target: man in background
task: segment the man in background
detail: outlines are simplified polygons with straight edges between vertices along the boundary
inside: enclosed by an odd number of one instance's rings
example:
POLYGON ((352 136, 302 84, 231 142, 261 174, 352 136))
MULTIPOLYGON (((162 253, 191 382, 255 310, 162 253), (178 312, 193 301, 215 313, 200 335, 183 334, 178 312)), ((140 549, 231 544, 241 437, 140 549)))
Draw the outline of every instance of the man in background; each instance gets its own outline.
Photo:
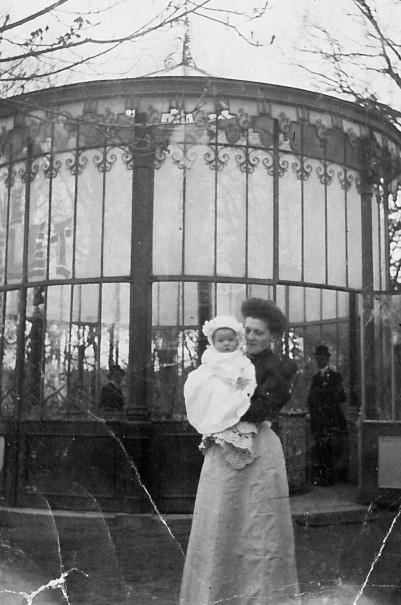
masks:
POLYGON ((121 387, 122 381, 125 376, 125 371, 117 364, 110 366, 108 377, 109 382, 101 388, 99 409, 100 413, 122 413, 124 406, 124 399, 121 387))
POLYGON ((318 371, 313 377, 307 402, 310 416, 310 426, 312 435, 314 439, 314 448, 316 463, 314 483, 325 486, 331 485, 339 479, 339 470, 344 457, 344 437, 347 432, 347 424, 341 404, 346 401, 346 396, 341 375, 329 366, 330 354, 328 347, 324 345, 317 345, 314 355, 318 371))

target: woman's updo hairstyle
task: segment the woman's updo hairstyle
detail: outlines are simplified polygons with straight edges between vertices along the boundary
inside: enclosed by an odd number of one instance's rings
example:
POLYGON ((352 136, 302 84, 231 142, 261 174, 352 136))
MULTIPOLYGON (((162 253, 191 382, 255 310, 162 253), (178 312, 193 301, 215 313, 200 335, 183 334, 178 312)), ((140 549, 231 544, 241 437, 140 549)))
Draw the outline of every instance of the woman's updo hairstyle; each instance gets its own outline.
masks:
POLYGON ((288 324, 286 316, 282 312, 275 304, 273 301, 259 298, 248 298, 241 304, 241 311, 244 318, 250 317, 261 320, 265 322, 270 332, 275 335, 281 336, 286 329, 288 324))

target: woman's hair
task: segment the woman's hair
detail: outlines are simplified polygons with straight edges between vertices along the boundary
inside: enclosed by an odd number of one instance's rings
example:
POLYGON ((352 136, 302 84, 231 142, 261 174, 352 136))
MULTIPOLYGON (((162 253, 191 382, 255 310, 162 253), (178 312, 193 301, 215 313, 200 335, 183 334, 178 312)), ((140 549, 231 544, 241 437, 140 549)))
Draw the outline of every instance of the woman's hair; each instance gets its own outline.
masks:
POLYGON ((257 319, 263 320, 272 334, 282 335, 286 328, 288 323, 286 317, 273 301, 259 298, 248 298, 241 304, 241 311, 244 318, 251 317, 257 319))

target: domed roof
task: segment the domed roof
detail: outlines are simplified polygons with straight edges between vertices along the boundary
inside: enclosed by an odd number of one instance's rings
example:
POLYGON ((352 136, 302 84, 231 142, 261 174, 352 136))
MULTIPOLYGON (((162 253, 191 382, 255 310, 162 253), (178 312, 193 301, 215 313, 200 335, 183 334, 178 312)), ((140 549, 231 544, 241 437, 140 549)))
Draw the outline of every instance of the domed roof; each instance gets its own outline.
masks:
POLYGON ((198 68, 194 65, 189 64, 182 62, 180 63, 163 69, 158 71, 147 74, 143 77, 175 76, 195 77, 212 77, 212 75, 203 70, 198 68))

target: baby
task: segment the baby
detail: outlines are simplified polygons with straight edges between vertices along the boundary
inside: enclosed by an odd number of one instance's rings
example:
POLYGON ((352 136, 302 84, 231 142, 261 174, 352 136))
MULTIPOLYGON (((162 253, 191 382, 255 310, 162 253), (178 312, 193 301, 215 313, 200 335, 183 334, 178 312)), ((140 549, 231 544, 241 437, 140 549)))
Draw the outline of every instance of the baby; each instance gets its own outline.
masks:
POLYGON ((255 424, 239 420, 250 406, 250 399, 256 386, 254 366, 241 350, 241 341, 243 337, 243 326, 235 318, 228 316, 218 316, 204 324, 203 332, 208 339, 210 345, 202 355, 201 364, 198 368, 190 373, 184 386, 184 394, 188 420, 197 431, 203 435, 200 447, 203 454, 212 443, 220 445, 228 462, 235 468, 240 469, 253 461, 253 434, 258 433, 255 424))

